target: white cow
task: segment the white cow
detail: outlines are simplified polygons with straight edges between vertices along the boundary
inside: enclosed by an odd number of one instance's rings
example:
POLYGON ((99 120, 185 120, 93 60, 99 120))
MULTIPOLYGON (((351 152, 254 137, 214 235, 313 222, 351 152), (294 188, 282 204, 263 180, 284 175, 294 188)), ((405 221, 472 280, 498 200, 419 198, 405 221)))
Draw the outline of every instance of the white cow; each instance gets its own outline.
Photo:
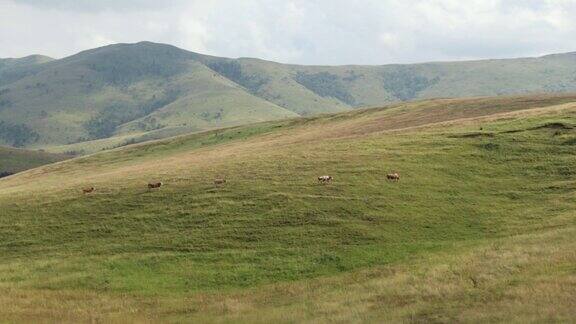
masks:
POLYGON ((320 176, 318 177, 318 181, 321 183, 328 183, 332 181, 333 179, 333 177, 332 176, 324 175, 325 176, 320 176))

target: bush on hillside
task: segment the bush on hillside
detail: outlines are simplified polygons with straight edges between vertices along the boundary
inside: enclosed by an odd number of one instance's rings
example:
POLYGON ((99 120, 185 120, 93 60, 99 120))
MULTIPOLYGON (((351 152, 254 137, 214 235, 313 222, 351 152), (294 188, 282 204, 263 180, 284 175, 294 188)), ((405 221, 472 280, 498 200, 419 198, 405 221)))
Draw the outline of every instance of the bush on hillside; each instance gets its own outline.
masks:
POLYGON ((572 138, 571 138, 567 140, 562 144, 566 145, 576 145, 576 137, 572 138))

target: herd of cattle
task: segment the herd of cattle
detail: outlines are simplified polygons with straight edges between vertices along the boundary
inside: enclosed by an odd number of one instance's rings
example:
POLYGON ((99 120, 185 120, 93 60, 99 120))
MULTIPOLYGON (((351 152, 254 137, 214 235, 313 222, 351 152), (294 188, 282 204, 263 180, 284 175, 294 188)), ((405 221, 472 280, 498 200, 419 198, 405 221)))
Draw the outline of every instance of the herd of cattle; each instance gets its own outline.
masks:
MULTIPOLYGON (((334 178, 328 175, 318 176, 318 183, 328 183, 332 182, 334 178)), ((397 173, 388 173, 386 179, 391 181, 396 182, 400 180, 400 175, 397 173)), ((163 186, 163 182, 155 182, 153 183, 148 183, 147 188, 150 190, 159 188, 163 186)), ((226 180, 222 178, 218 178, 214 180, 214 184, 217 186, 225 184, 226 180)), ((95 187, 90 187, 82 189, 84 194, 88 194, 95 191, 95 187)))

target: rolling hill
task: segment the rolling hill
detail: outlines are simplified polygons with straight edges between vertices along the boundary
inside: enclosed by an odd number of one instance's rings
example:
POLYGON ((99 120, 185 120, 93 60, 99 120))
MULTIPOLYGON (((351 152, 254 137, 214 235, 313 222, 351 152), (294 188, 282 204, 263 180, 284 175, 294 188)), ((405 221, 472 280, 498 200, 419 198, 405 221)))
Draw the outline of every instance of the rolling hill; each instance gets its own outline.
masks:
MULTIPOLYGON (((0 118, 4 123, 0 128, 0 135, 3 128, 14 137, 14 128, 21 127, 22 135, 8 143, 18 146, 30 144, 43 145, 53 143, 60 144, 105 138, 121 134, 125 131, 141 133, 167 127, 177 127, 192 131, 218 126, 290 117, 296 114, 247 93, 234 83, 216 74, 205 66, 191 59, 193 54, 166 45, 139 44, 132 46, 114 46, 88 51, 67 58, 38 65, 35 70, 10 83, 3 91, 4 108, 0 108, 0 118)), ((12 139, 7 135, 4 140, 12 139)))
POLYGON ((571 53, 532 58, 401 65, 366 66, 303 66, 283 64, 250 58, 230 59, 197 54, 168 45, 145 42, 133 44, 118 44, 85 51, 72 56, 56 60, 40 56, 0 61, 0 144, 65 152, 88 153, 98 150, 173 135, 262 121, 351 110, 355 108, 426 98, 484 96, 532 93, 576 92, 576 54, 571 53))
POLYGON ((40 167, 0 180, 0 317, 8 321, 236 322, 567 322, 576 317, 576 235, 576 158, 576 95, 426 100, 320 116, 259 123, 197 133, 133 145, 40 167), (335 177, 331 184, 319 184, 315 177, 326 174, 335 177), (400 172, 401 180, 395 183, 384 180, 390 171, 400 172), (165 185, 158 190, 147 190, 148 181, 163 181, 165 185), (224 177, 228 183, 217 187, 213 184, 215 177, 224 177), (83 195, 80 188, 96 186, 94 194, 83 195))
POLYGON ((10 147, 0 147, 0 177, 2 177, 19 172, 44 165, 49 164, 71 158, 69 155, 50 153, 46 152, 12 148, 10 147))

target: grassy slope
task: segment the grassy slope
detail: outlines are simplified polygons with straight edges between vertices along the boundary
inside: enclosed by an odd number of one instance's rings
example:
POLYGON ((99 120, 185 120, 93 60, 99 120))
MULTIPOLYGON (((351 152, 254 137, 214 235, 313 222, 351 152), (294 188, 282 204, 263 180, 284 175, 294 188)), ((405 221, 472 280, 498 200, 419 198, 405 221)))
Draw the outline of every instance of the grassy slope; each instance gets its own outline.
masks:
POLYGON ((239 86, 216 74, 205 66, 193 61, 192 54, 169 46, 150 46, 140 44, 132 46, 111 46, 81 53, 71 57, 45 64, 35 73, 11 83, 7 92, 0 94, 2 100, 9 103, 0 111, 0 119, 16 125, 26 124, 41 136, 38 142, 27 144, 35 147, 53 144, 65 144, 102 137, 106 138, 131 132, 140 133, 158 128, 188 125, 189 130, 207 129, 219 126, 278 119, 297 115, 285 109, 243 91, 239 86), (96 127, 87 128, 89 121, 101 121, 96 127), (204 104, 211 97, 217 97, 208 104, 204 104), (221 110, 220 115, 214 116, 221 110))
POLYGON ((427 101, 315 118, 264 123, 146 143, 44 167, 0 181, 0 205, 4 212, 0 220, 0 265, 0 317, 15 319, 173 319, 269 321, 400 320, 408 321, 543 320, 573 319, 576 290, 574 283, 574 193, 576 100, 575 96, 427 101), (334 184, 318 185, 314 178, 322 173, 335 176, 334 184), (400 183, 385 182, 385 174, 394 169, 403 175, 400 183), (146 191, 147 181, 164 181, 166 186, 157 191, 146 191), (211 185, 212 178, 225 176, 229 183, 218 188, 211 185), (96 194, 83 197, 80 187, 96 185, 96 194), (545 292, 546 298, 535 293, 533 286, 545 292))
MULTIPOLYGON (((384 103, 427 98, 454 97, 487 96, 541 92, 568 92, 576 90, 576 84, 572 76, 576 70, 576 53, 570 53, 534 58, 414 64, 405 65, 361 66, 309 66, 287 65, 252 59, 241 59, 237 61, 246 76, 258 76, 264 83, 255 89, 255 93, 279 105, 296 111, 304 115, 322 111, 322 107, 332 106, 343 107, 376 106, 384 103)), ((251 78, 237 78, 239 83, 250 85, 251 78)))
POLYGON ((350 110, 355 107, 379 105, 412 99, 575 91, 576 54, 572 53, 538 58, 402 65, 366 66, 303 66, 282 64, 255 59, 232 59, 204 56, 167 45, 144 42, 135 44, 117 44, 87 51, 54 62, 39 56, 17 60, 0 61, 0 121, 8 124, 0 126, 0 144, 38 148, 92 152, 96 148, 107 148, 151 137, 202 130, 300 115, 304 116, 350 110), (108 142, 89 143, 78 145, 79 142, 96 140, 110 137, 108 142), (11 68, 2 70, 10 62, 11 68), (165 132, 155 132, 163 127, 165 132))
POLYGON ((29 169, 39 167, 39 166, 52 163, 70 158, 69 156, 45 152, 35 151, 5 147, 0 147, 0 172, 7 172, 14 173, 23 171, 29 169))
MULTIPOLYGON (((230 59, 206 56, 199 56, 200 60, 210 68, 240 85, 247 91, 303 116, 349 110, 351 106, 333 97, 318 94, 295 81, 296 70, 294 66, 256 59, 230 59)), ((305 69, 314 67, 299 67, 305 69)))

